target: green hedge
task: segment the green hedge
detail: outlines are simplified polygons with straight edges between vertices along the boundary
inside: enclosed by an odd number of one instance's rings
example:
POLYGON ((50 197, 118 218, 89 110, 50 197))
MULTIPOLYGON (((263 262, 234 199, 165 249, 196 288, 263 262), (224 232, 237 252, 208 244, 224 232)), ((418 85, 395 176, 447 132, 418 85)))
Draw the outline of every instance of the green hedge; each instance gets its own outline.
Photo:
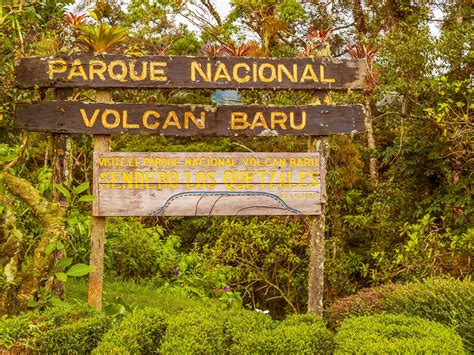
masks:
POLYGON ((132 313, 127 315, 120 324, 117 325, 107 332, 99 346, 92 352, 95 354, 109 354, 113 353, 128 354, 144 353, 148 354, 153 353, 157 353, 159 348, 167 326, 166 317, 159 309, 153 308, 147 308, 140 310, 136 310, 132 313))
POLYGON ((99 313, 91 317, 71 323, 67 322, 61 327, 51 329, 42 334, 37 338, 35 348, 41 352, 74 353, 90 353, 98 344, 104 335, 112 325, 112 319, 103 313, 99 313))
POLYGON ((419 282, 410 283, 403 285, 397 285, 391 284, 364 290, 355 295, 338 300, 329 307, 328 314, 330 324, 332 328, 338 327, 344 319, 350 316, 371 315, 386 312, 416 316, 441 323, 456 330, 463 340, 465 348, 470 352, 474 352, 474 282, 451 279, 434 278, 419 282))
POLYGON ((3 318, 0 322, 0 348, 5 349, 17 348, 18 350, 23 349, 35 349, 37 346, 37 341, 41 338, 43 334, 64 324, 76 322, 77 320, 89 318, 97 314, 96 310, 86 304, 75 304, 64 307, 49 307, 42 312, 38 311, 32 311, 9 318, 3 318))
POLYGON ((231 347, 231 353, 274 354, 305 354, 328 353, 333 351, 333 335, 326 327, 321 319, 312 315, 294 315, 281 322, 277 322, 274 327, 264 328, 255 328, 245 333, 240 333, 238 338, 231 347))
POLYGON ((198 308, 190 312, 184 312, 169 320, 168 326, 161 348, 161 353, 173 353, 177 354, 186 353, 218 353, 227 347, 224 330, 225 318, 223 314, 226 311, 219 311, 211 307, 209 308, 198 308))
POLYGON ((461 337, 453 330, 447 328, 439 323, 430 321, 417 317, 409 317, 404 315, 385 314, 374 316, 365 316, 346 319, 343 323, 335 337, 336 350, 335 354, 385 354, 422 353, 429 354, 433 353, 446 354, 463 354, 464 350, 461 337))
POLYGON ((186 314, 182 314, 170 321, 161 349, 161 353, 251 353, 256 354, 279 353, 318 353, 331 351, 333 344, 333 335, 325 326, 320 318, 310 315, 295 315, 282 322, 274 321, 268 316, 255 312, 243 310, 223 310, 208 308, 202 308, 186 314))

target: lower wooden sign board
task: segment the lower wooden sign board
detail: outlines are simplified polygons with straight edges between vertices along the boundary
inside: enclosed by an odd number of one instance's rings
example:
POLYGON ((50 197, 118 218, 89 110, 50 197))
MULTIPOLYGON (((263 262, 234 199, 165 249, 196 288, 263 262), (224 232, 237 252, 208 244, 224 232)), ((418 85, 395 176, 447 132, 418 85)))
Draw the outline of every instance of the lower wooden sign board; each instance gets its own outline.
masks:
POLYGON ((94 194, 96 198, 93 207, 93 215, 98 216, 199 216, 222 215, 234 216, 253 215, 316 215, 321 213, 321 203, 325 202, 324 172, 320 171, 321 163, 319 154, 315 153, 94 153, 94 194))
POLYGON ((212 136, 232 136, 236 135, 251 136, 307 135, 317 136, 360 133, 364 131, 364 113, 361 105, 342 105, 338 106, 324 105, 289 106, 243 106, 169 105, 164 105, 85 103, 69 101, 59 101, 39 104, 17 104, 15 126, 20 129, 60 133, 109 134, 141 134, 183 136, 207 135, 212 136))

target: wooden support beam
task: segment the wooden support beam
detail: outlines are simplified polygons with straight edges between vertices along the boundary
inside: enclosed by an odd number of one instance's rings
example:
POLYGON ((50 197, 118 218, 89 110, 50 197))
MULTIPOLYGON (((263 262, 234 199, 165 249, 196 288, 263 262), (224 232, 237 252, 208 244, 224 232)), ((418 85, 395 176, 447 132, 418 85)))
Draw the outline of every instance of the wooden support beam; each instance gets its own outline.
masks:
MULTIPOLYGON (((104 254, 105 236, 106 222, 105 217, 92 216, 91 233, 91 241, 90 264, 96 269, 89 274, 88 293, 88 303, 100 311, 102 308, 103 283, 104 265, 104 254)), ((109 149, 109 143, 110 137, 103 135, 93 136, 93 145, 95 153, 106 153, 109 149)), ((111 102, 111 90, 98 90, 96 96, 97 102, 111 102)))

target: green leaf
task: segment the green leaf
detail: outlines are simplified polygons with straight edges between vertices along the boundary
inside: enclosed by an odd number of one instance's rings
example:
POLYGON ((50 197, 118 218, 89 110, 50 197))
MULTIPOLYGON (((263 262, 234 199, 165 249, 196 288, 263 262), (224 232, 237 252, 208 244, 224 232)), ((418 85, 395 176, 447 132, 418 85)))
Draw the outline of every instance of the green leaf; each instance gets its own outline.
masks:
POLYGON ((70 197, 70 193, 63 185, 59 184, 54 184, 54 187, 66 197, 68 198, 70 197))
POLYGON ((91 195, 84 195, 80 197, 78 201, 85 202, 92 202, 96 200, 95 196, 91 195))
POLYGON ((64 307, 69 308, 70 306, 71 305, 64 301, 55 296, 54 296, 50 298, 49 301, 50 304, 56 307, 64 307))
POLYGON ((65 246, 64 245, 62 242, 58 241, 56 244, 57 251, 58 250, 63 250, 65 246))
POLYGON ((74 193, 72 194, 78 195, 83 192, 87 190, 89 187, 89 181, 88 183, 87 181, 83 183, 74 188, 72 192, 74 193))
POLYGON ((74 265, 66 272, 67 276, 78 277, 86 275, 95 270, 96 269, 92 266, 86 264, 80 263, 74 265))
POLYGON ((31 300, 27 303, 27 307, 33 308, 39 305, 39 302, 35 300, 31 300))
POLYGON ((0 205, 0 214, 3 212, 4 208, 4 206, 2 205, 0 205))
POLYGON ((56 278, 60 281, 65 282, 67 282, 68 277, 65 273, 61 272, 56 272, 58 273, 55 273, 56 278))
POLYGON ((46 255, 50 255, 55 249, 56 251, 57 244, 55 243, 49 243, 51 244, 47 244, 49 245, 47 246, 45 251, 46 255))
POLYGON ((72 264, 73 259, 71 257, 67 257, 62 259, 57 263, 56 267, 59 269, 63 269, 67 267, 72 264))

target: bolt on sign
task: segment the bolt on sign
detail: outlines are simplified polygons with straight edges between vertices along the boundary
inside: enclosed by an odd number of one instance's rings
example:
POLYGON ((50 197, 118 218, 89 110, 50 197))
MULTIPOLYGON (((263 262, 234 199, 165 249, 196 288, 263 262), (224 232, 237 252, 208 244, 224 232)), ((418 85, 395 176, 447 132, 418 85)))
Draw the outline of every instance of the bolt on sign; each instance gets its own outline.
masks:
POLYGON ((17 104, 15 126, 21 129, 61 133, 110 134, 137 134, 144 133, 153 135, 192 136, 206 135, 215 136, 232 136, 239 135, 254 136, 309 135, 318 136, 336 134, 351 134, 364 132, 364 115, 361 105, 345 105, 335 106, 323 105, 301 106, 232 106, 228 105, 215 107, 203 105, 156 105, 85 103, 69 101, 55 101, 41 104, 17 104))
POLYGON ((93 215, 98 216, 193 216, 226 215, 236 216, 249 215, 313 215, 321 213, 321 203, 324 203, 324 174, 320 170, 321 164, 319 154, 313 153, 95 153, 94 158, 94 194, 97 198, 93 206, 93 215))
POLYGON ((136 57, 121 55, 106 55, 98 56, 82 54, 74 54, 70 56, 62 55, 53 57, 27 58, 17 59, 16 82, 20 88, 37 87, 81 87, 98 88, 102 87, 117 88, 228 88, 257 89, 295 89, 318 90, 341 90, 363 86, 366 69, 366 65, 363 60, 347 60, 328 58, 272 58, 226 57, 215 58, 178 56, 144 56, 136 57))

